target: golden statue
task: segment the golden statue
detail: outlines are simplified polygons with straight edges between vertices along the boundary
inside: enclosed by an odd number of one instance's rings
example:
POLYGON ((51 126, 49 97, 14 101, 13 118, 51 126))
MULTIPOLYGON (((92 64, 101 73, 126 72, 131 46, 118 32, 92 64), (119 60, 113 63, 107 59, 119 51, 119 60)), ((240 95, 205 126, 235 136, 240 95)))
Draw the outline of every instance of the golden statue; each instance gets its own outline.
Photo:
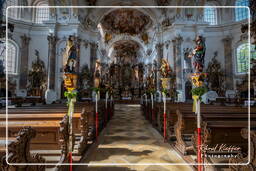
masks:
POLYGON ((171 69, 167 60, 163 58, 161 62, 160 73, 161 71, 162 78, 166 78, 170 77, 171 71, 171 69))
POLYGON ((99 88, 100 87, 100 83, 101 71, 101 64, 98 58, 96 61, 95 67, 94 78, 94 86, 95 88, 99 88))

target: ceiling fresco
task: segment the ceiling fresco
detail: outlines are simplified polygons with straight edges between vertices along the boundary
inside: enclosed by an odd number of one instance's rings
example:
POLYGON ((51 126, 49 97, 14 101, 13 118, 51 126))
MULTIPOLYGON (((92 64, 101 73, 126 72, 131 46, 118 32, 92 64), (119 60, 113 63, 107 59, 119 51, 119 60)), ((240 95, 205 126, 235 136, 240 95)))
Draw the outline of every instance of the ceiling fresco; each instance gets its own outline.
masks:
POLYGON ((123 33, 127 33, 132 35, 139 34, 145 32, 148 27, 152 22, 152 21, 149 16, 146 15, 138 10, 134 9, 118 9, 111 12, 105 16, 104 17, 101 22, 103 29, 112 33, 118 34, 123 33))
POLYGON ((115 52, 117 57, 128 57, 133 58, 137 57, 138 52, 140 48, 139 44, 136 42, 132 40, 123 40, 115 42, 114 47, 115 52))

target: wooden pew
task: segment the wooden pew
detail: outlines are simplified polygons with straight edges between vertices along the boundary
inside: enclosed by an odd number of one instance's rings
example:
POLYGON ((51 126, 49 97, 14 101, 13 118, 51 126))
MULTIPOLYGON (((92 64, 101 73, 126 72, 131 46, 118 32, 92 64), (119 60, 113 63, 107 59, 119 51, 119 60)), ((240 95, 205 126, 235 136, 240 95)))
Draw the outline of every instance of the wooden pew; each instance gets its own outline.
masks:
MULTIPOLYGON (((202 139, 203 147, 216 147, 216 151, 210 150, 203 152, 204 162, 207 163, 245 163, 249 162, 247 157, 248 155, 248 123, 245 121, 228 121, 230 122, 224 121, 207 121, 203 122, 202 135, 202 139), (228 151, 222 150, 224 146, 228 147, 232 147, 233 149, 232 151, 228 151)), ((238 170, 249 171, 254 167, 255 169, 256 165, 255 158, 256 154, 255 147, 256 142, 255 135, 255 130, 251 130, 251 138, 250 143, 251 149, 250 154, 251 152, 251 157, 250 164, 246 166, 241 166, 231 165, 229 166, 231 170, 240 171, 238 170)), ((196 151, 197 137, 197 133, 195 133, 193 142, 196 151)), ((228 166, 215 166, 215 168, 220 169, 224 169, 224 168, 228 169, 228 166)), ((256 124, 254 120, 251 124, 256 124)))
MULTIPOLYGON (((239 157, 237 158, 231 158, 229 161, 230 164, 229 167, 231 171, 250 171, 255 169, 256 167, 256 130, 254 129, 255 130, 250 130, 250 161, 247 154, 247 156, 239 155, 239 157), (246 162, 250 163, 244 166, 234 165, 235 164, 244 163, 248 163, 246 162)), ((247 140, 248 138, 248 130, 247 128, 243 128, 241 131, 241 136, 245 139, 247 140)))
MULTIPOLYGON (((197 138, 192 136, 196 128, 196 115, 192 111, 192 104, 167 103, 167 126, 169 130, 169 135, 168 140, 172 136, 174 131, 175 126, 175 136, 176 140, 175 145, 178 150, 184 154, 186 154, 191 151, 192 153, 196 152, 196 146, 195 146, 197 138)), ((222 125, 226 123, 230 126, 230 131, 233 126, 233 129, 239 130, 243 127, 248 123, 248 108, 236 107, 221 106, 207 105, 202 104, 201 109, 202 115, 202 119, 205 121, 215 123, 215 127, 221 127, 220 122, 223 122, 222 125), (237 125, 239 121, 243 123, 238 126, 237 125)), ((163 104, 155 104, 155 114, 158 119, 157 120, 156 124, 161 133, 163 129, 163 104)), ((256 109, 251 107, 251 116, 252 120, 256 120, 256 109)), ((236 131, 235 136, 240 138, 234 138, 240 142, 245 142, 236 134, 241 131, 236 131)), ((225 130, 225 126, 218 131, 225 130)), ((214 124, 210 124, 209 126, 214 127, 214 124)), ((152 122, 152 123, 154 127, 154 122, 152 122)), ((247 149, 244 146, 243 149, 247 149)))
MULTIPOLYGON (((33 154, 33 156, 30 152, 30 143, 32 139, 36 136, 36 131, 30 127, 23 127, 19 132, 17 138, 11 142, 8 146, 8 162, 11 163, 45 163, 45 159, 41 157, 41 156, 37 154, 33 154)), ((46 166, 42 165, 8 165, 6 162, 7 157, 4 155, 1 159, 1 169, 6 171, 13 170, 25 170, 44 171, 46 166)))
MULTIPOLYGON (((52 113, 45 111, 44 112, 40 111, 39 111, 32 113, 26 110, 24 110, 24 112, 25 114, 20 113, 12 114, 8 114, 7 116, 8 122, 21 121, 39 121, 37 122, 44 121, 59 121, 63 118, 65 114, 63 110, 63 113, 52 113)), ((75 133, 81 132, 80 131, 80 118, 81 114, 77 112, 78 113, 74 113, 73 118, 73 123, 74 127, 73 128, 75 133)), ((6 115, 4 114, 0 114, 0 121, 6 121, 6 115)), ((1 133, 0 136, 2 136, 1 133)))
MULTIPOLYGON (((73 157, 73 161, 71 162, 79 162, 81 158, 86 151, 90 146, 91 144, 95 142, 96 136, 96 132, 95 131, 96 127, 95 122, 96 117, 95 116, 95 106, 91 105, 90 107, 84 108, 81 114, 81 122, 80 126, 81 130, 80 137, 77 139, 76 135, 73 135, 73 142, 74 148, 72 153, 73 157)), ((59 162, 57 166, 57 170, 60 171, 64 171, 68 169, 68 167, 66 166, 61 166, 60 164, 69 162, 69 155, 67 150, 69 144, 67 143, 69 139, 68 136, 69 135, 68 128, 68 118, 66 117, 65 116, 61 122, 60 135, 61 133, 60 139, 61 137, 61 157, 59 162)), ((114 105, 112 104, 108 104, 108 109, 105 108, 105 102, 104 104, 101 100, 98 104, 99 118, 98 116, 99 122, 99 131, 101 131, 107 124, 104 122, 108 122, 110 118, 109 119, 105 119, 104 117, 106 113, 104 112, 107 112, 107 116, 111 117, 111 111, 113 111, 114 105)))
MULTIPOLYGON (((192 112, 185 111, 181 110, 178 109, 176 115, 177 113, 177 119, 176 123, 174 127, 176 139, 175 145, 183 154, 187 154, 188 151, 191 150, 191 139, 193 134, 196 129, 196 115, 192 112)), ((240 121, 243 123, 248 124, 248 115, 245 113, 238 111, 227 111, 221 112, 217 110, 215 111, 213 110, 209 113, 205 111, 202 111, 201 116, 202 114, 202 120, 208 123, 214 123, 223 122, 223 126, 225 123, 230 124, 228 123, 234 124, 240 121)), ((252 118, 256 118, 255 112, 253 115, 252 113, 252 118)), ((221 129, 225 129, 224 125, 221 129)), ((241 127, 237 128, 241 130, 241 127)))
MULTIPOLYGON (((18 133, 23 127, 30 126, 34 129, 35 129, 37 133, 35 138, 32 140, 31 144, 31 148, 34 149, 59 149, 59 120, 45 121, 37 120, 34 121, 18 121, 20 122, 14 121, 8 122, 8 138, 11 137, 15 137, 19 134, 18 133)), ((0 137, 6 137, 6 122, 2 121, 0 123, 0 137)))

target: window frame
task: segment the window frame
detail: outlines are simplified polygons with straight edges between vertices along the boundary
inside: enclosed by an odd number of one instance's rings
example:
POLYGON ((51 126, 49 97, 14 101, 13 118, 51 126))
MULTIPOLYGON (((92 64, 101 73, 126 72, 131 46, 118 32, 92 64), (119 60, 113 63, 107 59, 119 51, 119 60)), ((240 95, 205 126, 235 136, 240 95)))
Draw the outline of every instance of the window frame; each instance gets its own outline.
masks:
POLYGON ((240 75, 247 75, 249 72, 249 68, 252 56, 252 50, 254 47, 252 46, 256 46, 247 42, 242 42, 238 44, 237 44, 236 48, 234 50, 235 54, 234 52, 235 56, 234 54, 235 60, 235 74, 239 76, 240 75), (240 46, 247 45, 245 44, 250 45, 250 50, 249 55, 250 59, 247 61, 248 67, 246 72, 238 72, 238 55, 237 51, 238 53, 238 49, 240 46))
MULTIPOLYGON (((41 20, 39 23, 37 18, 38 10, 39 9, 41 9, 41 8, 34 8, 33 17, 33 22, 36 24, 43 24, 44 21, 47 21, 47 20, 41 20)), ((46 1, 40 1, 40 2, 33 4, 36 6, 49 6, 48 2, 46 1)), ((49 21, 50 17, 50 10, 48 7, 48 19, 49 21)), ((44 9, 45 10, 43 7, 42 9, 44 9)))
POLYGON ((210 23, 209 24, 210 26, 214 26, 218 25, 219 22, 218 17, 218 9, 215 7, 214 6, 216 5, 212 4, 209 4, 205 5, 210 7, 204 8, 203 13, 203 18, 204 22, 210 23), (211 22, 205 20, 205 13, 206 9, 211 9, 210 6, 213 6, 212 10, 213 8, 214 10, 215 21, 214 24, 211 24, 211 22))
MULTIPOLYGON (((5 44, 4 46, 6 46, 5 52, 1 55, 3 55, 3 58, 5 61, 4 65, 5 69, 6 74, 8 71, 8 75, 18 75, 18 65, 19 61, 20 49, 17 43, 14 41, 10 39, 7 41, 10 41, 6 44, 6 40, 5 42, 4 40, 5 44), (9 60, 8 62, 7 57, 8 57, 10 56, 6 56, 6 50, 9 50, 7 49, 7 45, 8 43, 8 47, 10 47, 10 43, 15 49, 15 56, 12 60, 12 66, 14 67, 13 71, 10 72, 9 69, 9 65, 8 67, 9 60), (7 64, 6 62, 7 60, 7 64)), ((9 55, 8 53, 7 51, 7 55, 9 55)))
MULTIPOLYGON (((241 22, 249 19, 247 18, 249 17, 248 14, 250 15, 250 11, 249 11, 245 8, 235 8, 234 11, 234 21, 237 22, 241 22), (236 10, 243 10, 239 12, 245 12, 243 11, 244 9, 246 14, 245 18, 241 18, 241 17, 238 19, 237 20, 238 15, 237 17, 238 11, 236 10)), ((249 5, 249 0, 235 0, 234 5, 234 6, 238 7, 239 6, 246 6, 248 7, 249 5), (248 3, 246 4, 248 5, 244 4, 239 5, 239 3, 237 6, 238 1, 245 1, 248 3)))
MULTIPOLYGON (((18 6, 20 5, 18 0, 6 0, 3 5, 3 10, 2 8, 3 16, 5 16, 6 18, 7 11, 7 7, 12 6, 18 6), (7 4, 7 2, 11 3, 12 4, 7 4)), ((20 19, 20 8, 12 8, 10 9, 8 10, 10 14, 10 11, 11 10, 15 10, 16 15, 15 16, 9 15, 7 16, 11 19, 16 20, 20 19)), ((15 13, 13 12, 11 12, 11 13, 15 13)))

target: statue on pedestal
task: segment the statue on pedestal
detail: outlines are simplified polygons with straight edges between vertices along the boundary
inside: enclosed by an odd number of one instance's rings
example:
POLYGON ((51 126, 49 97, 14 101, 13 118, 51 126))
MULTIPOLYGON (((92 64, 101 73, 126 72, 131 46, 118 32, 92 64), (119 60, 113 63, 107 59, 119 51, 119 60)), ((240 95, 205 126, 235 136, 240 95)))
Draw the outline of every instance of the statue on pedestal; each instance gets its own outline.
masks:
POLYGON ((188 56, 189 57, 194 59, 192 59, 193 63, 194 71, 195 73, 199 73, 203 71, 204 65, 205 52, 206 48, 205 45, 205 41, 204 41, 202 36, 197 36, 196 41, 196 47, 194 48, 193 53, 188 56))
POLYGON ((77 55, 77 50, 75 45, 73 36, 69 36, 66 47, 66 54, 67 60, 66 64, 64 68, 64 72, 67 73, 71 73, 75 72, 75 68, 77 55))
POLYGON ((161 62, 160 73, 162 77, 161 79, 162 81, 162 87, 165 91, 166 90, 170 88, 170 80, 171 72, 172 72, 168 62, 167 60, 163 58, 161 62))
POLYGON ((75 68, 76 64, 77 52, 76 46, 74 42, 74 37, 70 35, 67 41, 66 48, 66 52, 64 56, 65 58, 66 56, 67 61, 64 67, 64 82, 65 86, 69 93, 70 92, 71 92, 77 88, 77 74, 75 74, 75 68))
POLYGON ((95 68, 94 77, 94 86, 95 88, 99 88, 100 87, 100 83, 101 77, 100 79, 101 75, 101 64, 99 60, 96 60, 95 68))
POLYGON ((46 84, 46 72, 44 63, 41 59, 40 61, 39 52, 40 51, 35 50, 36 61, 32 62, 32 68, 29 72, 28 77, 29 83, 28 88, 30 92, 30 95, 35 96, 42 96, 43 91, 46 87, 45 82, 46 84))
POLYGON ((168 62, 166 59, 162 59, 161 63, 160 72, 162 76, 162 78, 166 78, 170 77, 171 72, 172 72, 168 62))

